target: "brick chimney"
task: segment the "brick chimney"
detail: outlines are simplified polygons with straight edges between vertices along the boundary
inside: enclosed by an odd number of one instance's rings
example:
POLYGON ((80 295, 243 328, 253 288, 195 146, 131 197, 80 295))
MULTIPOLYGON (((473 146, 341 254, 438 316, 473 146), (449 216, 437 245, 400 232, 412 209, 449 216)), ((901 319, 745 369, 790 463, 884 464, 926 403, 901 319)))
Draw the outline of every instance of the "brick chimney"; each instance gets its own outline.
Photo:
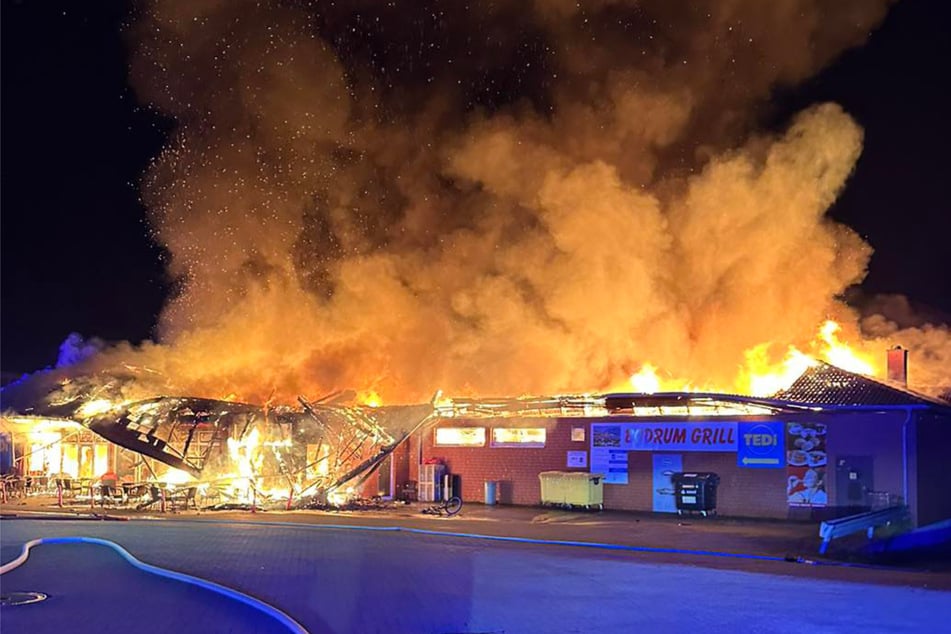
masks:
POLYGON ((903 386, 907 387, 907 369, 908 351, 899 346, 897 346, 887 351, 887 380, 899 383, 903 386))

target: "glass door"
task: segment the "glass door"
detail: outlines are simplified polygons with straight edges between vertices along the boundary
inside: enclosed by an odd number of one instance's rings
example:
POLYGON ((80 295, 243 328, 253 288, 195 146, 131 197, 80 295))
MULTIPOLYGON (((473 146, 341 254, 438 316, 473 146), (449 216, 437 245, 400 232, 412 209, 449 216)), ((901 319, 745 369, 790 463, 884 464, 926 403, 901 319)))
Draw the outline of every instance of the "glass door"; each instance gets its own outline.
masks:
POLYGON ((664 512, 673 513, 677 511, 674 485, 671 476, 675 473, 682 471, 682 454, 674 454, 654 453, 653 458, 653 500, 652 508, 654 512, 664 512))

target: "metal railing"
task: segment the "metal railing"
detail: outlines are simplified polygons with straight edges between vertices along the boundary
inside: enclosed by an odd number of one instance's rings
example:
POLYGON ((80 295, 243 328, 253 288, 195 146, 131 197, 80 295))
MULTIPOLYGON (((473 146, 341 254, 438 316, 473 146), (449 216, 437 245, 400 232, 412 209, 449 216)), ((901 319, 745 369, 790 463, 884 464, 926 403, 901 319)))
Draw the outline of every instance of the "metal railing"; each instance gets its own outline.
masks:
POLYGON ((908 506, 901 505, 857 514, 841 518, 825 521, 820 525, 819 534, 822 541, 819 550, 820 554, 825 555, 831 540, 866 530, 868 539, 872 539, 874 531, 877 527, 906 522, 910 519, 908 506))

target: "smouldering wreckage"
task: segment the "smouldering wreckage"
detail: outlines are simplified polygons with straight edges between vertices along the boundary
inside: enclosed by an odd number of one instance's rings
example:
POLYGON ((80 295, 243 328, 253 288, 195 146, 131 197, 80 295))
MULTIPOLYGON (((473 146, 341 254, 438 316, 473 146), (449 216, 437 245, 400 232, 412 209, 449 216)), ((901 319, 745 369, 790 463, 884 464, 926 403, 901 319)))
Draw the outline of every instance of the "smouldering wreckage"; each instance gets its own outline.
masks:
POLYGON ((58 399, 48 394, 40 408, 27 408, 27 415, 38 419, 47 416, 76 421, 86 429, 124 449, 143 479, 173 487, 198 489, 206 508, 318 508, 342 506, 361 492, 363 485, 411 434, 434 418, 434 407, 376 408, 370 406, 337 404, 333 396, 313 401, 298 396, 298 408, 287 406, 264 406, 208 398, 163 396, 127 401, 86 394, 58 399))
POLYGON ((217 498, 219 506, 266 505, 270 502, 297 506, 341 503, 377 470, 383 462, 409 435, 405 432, 396 439, 381 425, 370 408, 311 403, 300 397, 301 410, 284 407, 268 408, 240 403, 188 397, 160 397, 132 403, 85 420, 86 426, 99 435, 120 446, 186 473, 217 498))

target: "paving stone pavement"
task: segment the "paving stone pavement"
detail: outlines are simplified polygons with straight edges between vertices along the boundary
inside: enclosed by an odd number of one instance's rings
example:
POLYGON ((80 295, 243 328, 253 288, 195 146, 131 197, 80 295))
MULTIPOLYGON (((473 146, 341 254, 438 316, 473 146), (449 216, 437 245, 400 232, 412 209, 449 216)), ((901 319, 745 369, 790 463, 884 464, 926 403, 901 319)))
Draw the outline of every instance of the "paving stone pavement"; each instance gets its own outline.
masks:
POLYGON ((99 634, 145 632, 230 632, 275 634, 288 631, 282 624, 264 613, 206 589, 150 574, 132 566, 108 546, 81 543, 43 545, 33 549, 26 564, 4 575, 1 581, 5 594, 7 589, 23 591, 40 590, 49 596, 43 603, 0 608, 1 626, 4 632, 95 632, 99 634))
MULTIPOLYGON (((381 530, 360 530, 265 522, 153 521, 104 522, 6 519, 0 522, 0 556, 8 562, 26 540, 48 536, 93 536, 116 541, 141 560, 208 579, 245 592, 282 609, 314 632, 404 632, 408 633, 517 632, 737 631, 800 632, 807 630, 845 632, 928 632, 951 620, 951 593, 903 587, 784 576, 651 561, 622 552, 550 547, 381 530)), ((199 607, 180 604, 172 616, 181 620, 181 631, 261 631, 259 622, 214 621, 213 611, 199 607), (195 622, 206 624, 200 630, 187 627, 195 622)), ((49 578, 27 561, 20 577, 0 578, 5 593, 12 582, 41 584, 49 578)), ((145 632, 169 631, 168 622, 149 618, 147 610, 124 602, 133 617, 141 617, 145 632)), ((16 609, 54 610, 57 606, 40 604, 16 609)), ((78 567, 64 556, 62 571, 78 567)), ((30 628, 29 632, 59 631, 30 628)))

